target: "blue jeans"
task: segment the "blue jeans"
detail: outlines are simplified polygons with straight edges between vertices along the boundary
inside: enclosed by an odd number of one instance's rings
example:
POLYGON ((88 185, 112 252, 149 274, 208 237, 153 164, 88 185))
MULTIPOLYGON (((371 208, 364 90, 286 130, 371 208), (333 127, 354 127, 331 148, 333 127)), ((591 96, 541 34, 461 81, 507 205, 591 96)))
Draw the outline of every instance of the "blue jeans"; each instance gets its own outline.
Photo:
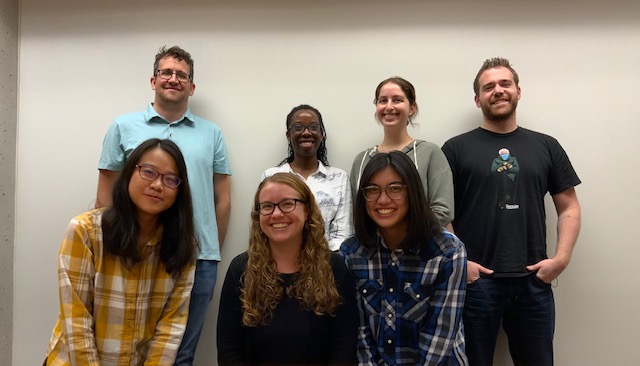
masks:
POLYGON ((509 350, 515 366, 528 365, 542 366, 553 365, 553 341, 555 321, 555 313, 553 293, 550 285, 542 282, 533 274, 522 277, 497 278, 481 277, 475 282, 467 286, 467 290, 463 317, 466 341, 466 351, 471 366, 492 365, 497 336, 501 320, 508 339, 509 350))
POLYGON ((218 261, 212 260, 198 260, 196 266, 194 284, 191 294, 186 330, 177 354, 175 365, 192 365, 197 345, 200 337, 209 303, 212 299, 217 275, 217 269, 218 261))

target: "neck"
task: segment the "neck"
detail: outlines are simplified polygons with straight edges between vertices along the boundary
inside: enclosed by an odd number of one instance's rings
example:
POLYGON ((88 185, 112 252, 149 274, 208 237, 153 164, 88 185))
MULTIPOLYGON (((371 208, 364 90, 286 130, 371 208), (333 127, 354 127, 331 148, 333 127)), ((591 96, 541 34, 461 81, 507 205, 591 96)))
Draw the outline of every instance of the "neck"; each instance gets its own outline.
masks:
POLYGON ((316 171, 319 165, 319 160, 315 157, 297 157, 289 164, 292 170, 296 173, 302 175, 305 179, 309 177, 308 176, 316 171))
POLYGON ((485 116, 481 128, 496 133, 504 134, 512 132, 516 130, 517 128, 515 113, 508 118, 504 120, 499 120, 499 121, 487 119, 485 116))
POLYGON ((141 248, 155 235, 157 231, 159 226, 158 219, 157 215, 152 217, 140 216, 138 216, 138 221, 140 229, 138 236, 138 243, 141 248))
POLYGON ((274 245, 270 244, 271 252, 277 266, 277 272, 286 274, 299 272, 300 267, 300 262, 301 242, 292 242, 288 243, 278 243, 274 245))
POLYGON ((385 129, 382 143, 378 146, 378 150, 382 152, 387 152, 395 150, 402 150, 403 148, 414 140, 407 132, 406 128, 401 129, 385 129))
POLYGON ((406 225, 402 228, 384 229, 380 229, 380 233, 384 240, 385 244, 389 249, 394 250, 398 249, 400 245, 407 235, 406 225))
POLYGON ((165 119, 170 123, 174 122, 178 120, 183 116, 186 111, 188 106, 186 103, 180 104, 166 104, 161 102, 155 101, 153 106, 157 113, 165 119))

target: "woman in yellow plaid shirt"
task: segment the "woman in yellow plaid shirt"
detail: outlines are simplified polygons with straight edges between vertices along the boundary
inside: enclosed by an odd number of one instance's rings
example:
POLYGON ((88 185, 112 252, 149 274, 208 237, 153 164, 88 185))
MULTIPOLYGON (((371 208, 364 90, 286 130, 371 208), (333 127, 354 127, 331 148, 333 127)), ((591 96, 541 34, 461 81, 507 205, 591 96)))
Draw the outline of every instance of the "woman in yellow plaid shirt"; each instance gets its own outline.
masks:
POLYGON ((144 142, 131 153, 113 188, 113 205, 107 208, 90 211, 71 220, 60 248, 58 262, 60 312, 47 352, 45 365, 172 365, 186 326, 189 298, 192 286, 197 243, 195 239, 191 198, 184 159, 178 147, 170 140, 151 139, 144 142))

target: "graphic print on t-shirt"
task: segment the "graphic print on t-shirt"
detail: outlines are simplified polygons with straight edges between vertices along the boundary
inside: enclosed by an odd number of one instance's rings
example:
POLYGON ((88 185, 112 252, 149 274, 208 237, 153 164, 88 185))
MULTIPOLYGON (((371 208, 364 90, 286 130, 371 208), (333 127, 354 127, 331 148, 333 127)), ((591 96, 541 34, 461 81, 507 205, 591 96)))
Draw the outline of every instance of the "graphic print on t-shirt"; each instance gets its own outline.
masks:
POLYGON ((494 176, 494 180, 497 190, 497 204, 500 209, 518 209, 520 205, 516 203, 516 191, 519 169, 519 165, 516 157, 512 156, 507 148, 503 147, 498 152, 498 157, 492 160, 491 171, 494 176))

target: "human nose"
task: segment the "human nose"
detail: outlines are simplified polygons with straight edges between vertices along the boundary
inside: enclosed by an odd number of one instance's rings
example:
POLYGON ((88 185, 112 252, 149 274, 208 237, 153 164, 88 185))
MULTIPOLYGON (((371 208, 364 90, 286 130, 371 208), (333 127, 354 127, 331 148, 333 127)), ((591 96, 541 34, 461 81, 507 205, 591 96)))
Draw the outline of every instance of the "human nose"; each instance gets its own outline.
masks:
POLYGON ((380 192, 380 194, 377 200, 379 204, 380 203, 387 203, 391 201, 391 200, 386 191, 386 189, 382 189, 380 192))
POLYGON ((391 100, 388 100, 384 105, 385 110, 390 110, 394 109, 394 106, 391 100))
POLYGON ((163 177, 160 173, 157 177, 150 182, 150 186, 154 189, 156 190, 160 190, 164 189, 164 185, 162 181, 163 179, 163 177))
POLYGON ((168 80, 169 82, 178 83, 179 83, 179 81, 177 77, 177 73, 174 71, 171 76, 168 80))
POLYGON ((275 205, 274 210, 272 213, 272 217, 277 215, 278 216, 282 216, 284 213, 281 209, 279 205, 275 205))

